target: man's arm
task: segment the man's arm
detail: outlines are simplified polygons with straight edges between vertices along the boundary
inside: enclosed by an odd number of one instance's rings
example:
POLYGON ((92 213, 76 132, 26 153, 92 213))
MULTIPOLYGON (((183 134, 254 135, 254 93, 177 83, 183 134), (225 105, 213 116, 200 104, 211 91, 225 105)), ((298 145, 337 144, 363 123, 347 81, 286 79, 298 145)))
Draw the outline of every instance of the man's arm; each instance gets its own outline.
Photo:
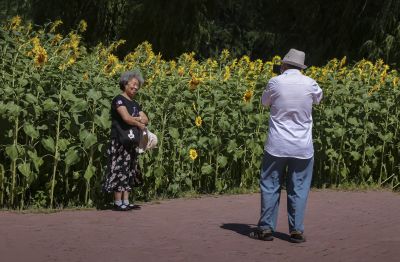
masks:
POLYGON ((263 92, 261 101, 263 106, 270 106, 271 104, 271 99, 273 91, 274 83, 275 82, 271 79, 268 83, 266 88, 263 92))
POLYGON ((321 88, 319 86, 315 80, 312 85, 312 90, 313 90, 312 94, 313 100, 313 104, 319 104, 321 100, 323 97, 323 92, 321 88))

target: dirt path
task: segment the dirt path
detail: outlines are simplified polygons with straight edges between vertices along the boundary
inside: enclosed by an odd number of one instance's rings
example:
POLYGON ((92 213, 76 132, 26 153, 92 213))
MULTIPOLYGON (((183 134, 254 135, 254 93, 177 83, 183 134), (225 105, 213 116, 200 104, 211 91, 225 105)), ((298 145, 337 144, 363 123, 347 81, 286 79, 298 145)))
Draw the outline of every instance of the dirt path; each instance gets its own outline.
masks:
POLYGON ((257 221, 259 212, 259 194, 210 197, 163 201, 159 204, 144 204, 142 210, 125 212, 105 211, 67 211, 50 214, 21 214, 9 212, 0 212, 0 262, 14 261, 42 262, 49 261, 114 261, 228 261, 232 262, 255 261, 400 261, 400 195, 389 192, 354 192, 314 191, 310 193, 305 222, 307 242, 300 244, 288 243, 286 209, 286 197, 283 192, 278 227, 275 241, 265 242, 248 238, 248 233, 257 221))

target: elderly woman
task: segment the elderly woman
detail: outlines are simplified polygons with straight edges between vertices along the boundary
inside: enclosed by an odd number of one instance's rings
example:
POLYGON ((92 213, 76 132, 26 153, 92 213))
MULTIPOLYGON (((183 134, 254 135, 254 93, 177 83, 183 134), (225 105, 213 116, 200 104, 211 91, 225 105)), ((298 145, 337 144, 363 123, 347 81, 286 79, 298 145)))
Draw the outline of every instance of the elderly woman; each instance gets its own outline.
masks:
POLYGON ((139 183, 142 176, 138 162, 138 154, 136 146, 128 147, 120 143, 118 130, 121 128, 135 126, 141 130, 145 130, 148 123, 148 118, 134 98, 137 93, 144 82, 143 78, 140 71, 130 71, 122 74, 120 78, 119 85, 122 93, 118 95, 112 100, 111 111, 112 124, 111 129, 111 139, 109 147, 107 151, 108 157, 108 161, 106 170, 105 179, 103 186, 104 191, 114 193, 114 204, 115 210, 122 211, 139 208, 139 207, 129 203, 129 193, 135 185, 139 183))

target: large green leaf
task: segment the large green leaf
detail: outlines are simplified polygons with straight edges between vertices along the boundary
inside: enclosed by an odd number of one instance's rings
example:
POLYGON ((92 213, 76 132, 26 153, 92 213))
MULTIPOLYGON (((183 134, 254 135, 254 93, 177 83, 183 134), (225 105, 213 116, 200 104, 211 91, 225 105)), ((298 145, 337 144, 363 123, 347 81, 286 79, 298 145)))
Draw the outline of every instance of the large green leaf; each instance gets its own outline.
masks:
POLYGON ((79 162, 79 155, 77 151, 73 148, 71 148, 66 152, 64 161, 66 166, 71 166, 79 162))
POLYGON ((7 111, 7 107, 1 100, 0 103, 0 117, 5 118, 6 118, 7 114, 6 116, 7 111))
POLYGON ((234 151, 234 158, 235 162, 236 160, 241 158, 243 155, 245 151, 241 149, 236 149, 238 150, 234 151))
POLYGON ((46 99, 43 103, 43 109, 46 111, 53 111, 57 110, 58 106, 56 102, 55 102, 50 98, 46 99))
POLYGON ((94 166, 90 165, 88 165, 85 172, 84 177, 86 181, 90 181, 90 180, 93 176, 95 173, 96 168, 94 166))
POLYGON ((18 169, 21 173, 23 175, 27 178, 29 177, 31 173, 30 164, 28 163, 22 163, 18 165, 18 169))
POLYGON ((154 173, 155 177, 162 177, 164 175, 164 171, 163 167, 157 167, 154 169, 154 173))
POLYGON ((61 94, 64 99, 64 100, 71 101, 75 101, 77 100, 76 96, 72 93, 72 90, 63 90, 62 89, 61 94))
POLYGON ((354 117, 350 117, 348 120, 348 123, 352 124, 354 127, 358 127, 359 125, 359 124, 358 120, 354 117))
POLYGON ((83 130, 80 130, 79 134, 79 138, 81 142, 84 142, 86 138, 90 133, 90 132, 85 129, 81 129, 83 130))
POLYGON ((29 84, 28 80, 24 78, 20 78, 19 81, 18 80, 20 86, 23 87, 29 84))
POLYGON ((172 138, 177 139, 180 137, 178 129, 173 127, 170 127, 169 130, 169 134, 170 134, 172 138))
POLYGON ((101 114, 100 116, 98 115, 95 116, 95 123, 99 126, 105 130, 108 130, 111 126, 111 121, 109 113, 109 110, 105 109, 103 109, 101 114))
POLYGON ((97 91, 93 90, 95 89, 90 89, 87 93, 87 97, 90 98, 95 101, 100 99, 101 97, 101 92, 97 91))
POLYGON ((188 177, 186 177, 185 180, 186 185, 190 187, 192 187, 192 180, 188 177))
POLYGON ((352 156, 354 160, 355 161, 359 160, 361 158, 361 154, 359 152, 353 151, 349 153, 352 155, 352 156))
POLYGON ((26 100, 27 102, 32 104, 36 104, 38 101, 37 97, 36 97, 32 94, 31 93, 27 93, 25 99, 26 97, 26 100))
POLYGON ((25 133, 29 136, 34 139, 37 139, 39 136, 39 131, 31 124, 28 123, 24 125, 24 129, 23 127, 25 133))
POLYGON ((12 102, 7 104, 7 109, 9 116, 13 117, 17 117, 20 113, 22 110, 22 108, 18 105, 17 105, 12 102))
POLYGON ((389 132, 389 133, 382 134, 380 131, 378 134, 379 138, 385 142, 387 142, 391 141, 393 137, 393 133, 389 132))
POLYGON ((204 136, 205 137, 200 137, 198 140, 198 145, 200 146, 204 146, 204 147, 206 146, 208 141, 209 141, 209 138, 204 136))
POLYGON ((52 153, 56 152, 55 151, 55 146, 54 139, 52 137, 48 137, 41 140, 42 144, 46 150, 52 153))
POLYGON ((244 112, 248 113, 252 111, 253 111, 253 105, 250 103, 244 103, 242 106, 243 113, 244 112))
POLYGON ((34 165, 36 171, 39 172, 39 169, 40 167, 44 162, 42 158, 38 156, 36 152, 32 151, 28 151, 28 154, 30 158, 34 165))
POLYGON ((232 140, 229 141, 227 149, 228 152, 232 152, 236 150, 237 149, 237 145, 236 141, 232 139, 232 140))
POLYGON ((340 127, 339 127, 335 129, 334 130, 334 135, 337 137, 343 137, 341 136, 345 135, 346 130, 344 128, 340 127))
POLYGON ((173 192, 171 193, 176 194, 178 192, 179 188, 179 184, 175 183, 173 183, 168 186, 168 191, 173 192))
POLYGON ((12 161, 16 160, 18 157, 18 151, 16 146, 14 145, 13 145, 6 147, 6 151, 5 149, 7 155, 9 156, 12 161))
POLYGON ((82 176, 81 175, 79 172, 75 171, 73 173, 73 179, 77 180, 78 179, 82 176))
POLYGON ((97 138, 96 134, 88 133, 84 140, 84 148, 88 149, 90 148, 97 143, 97 138))
POLYGON ((207 163, 204 163, 202 167, 201 166, 201 170, 202 174, 208 175, 212 173, 213 171, 213 169, 211 165, 207 163))
POLYGON ((83 99, 79 100, 75 101, 75 102, 71 107, 71 112, 76 113, 86 111, 88 108, 87 102, 84 100, 83 99))
POLYGON ((221 156, 221 155, 217 157, 217 161, 220 167, 223 167, 221 168, 225 167, 228 161, 228 160, 225 156, 221 156))
POLYGON ((70 143, 67 139, 62 138, 60 139, 59 139, 58 143, 59 151, 62 152, 66 150, 67 150, 68 147, 70 143))
POLYGON ((43 111, 43 108, 42 107, 38 105, 34 105, 33 109, 34 109, 36 117, 37 118, 41 116, 43 111))

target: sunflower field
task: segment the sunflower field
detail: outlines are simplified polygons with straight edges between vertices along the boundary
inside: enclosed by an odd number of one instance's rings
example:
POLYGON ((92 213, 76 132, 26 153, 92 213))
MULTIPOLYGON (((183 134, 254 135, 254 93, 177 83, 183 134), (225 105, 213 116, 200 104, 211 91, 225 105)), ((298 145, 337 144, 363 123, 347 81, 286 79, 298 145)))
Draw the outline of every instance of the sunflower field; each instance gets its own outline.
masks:
MULTIPOLYGON (((194 53, 186 53, 169 62, 153 52, 150 43, 144 42, 121 60, 114 53, 124 40, 88 49, 81 41, 87 25, 83 20, 77 29, 63 35, 56 28, 63 22, 57 21, 41 26, 32 26, 15 17, 0 27, 0 207, 18 208, 37 207, 93 206, 105 199, 100 189, 106 162, 106 156, 111 122, 109 112, 111 99, 119 93, 118 80, 121 72, 139 68, 147 80, 136 99, 150 118, 149 130, 157 134, 159 141, 157 148, 140 156, 140 161, 146 184, 135 191, 137 198, 145 200, 161 196, 174 197, 186 192, 209 193, 221 193, 237 188, 249 189, 257 187, 264 142, 267 136, 269 110, 261 106, 260 99, 267 82, 274 74, 272 68, 281 58, 277 56, 270 61, 252 60, 248 57, 233 58, 226 49, 218 57, 197 61, 194 53)), ((379 60, 374 63, 364 60, 348 65, 345 58, 330 60, 324 67, 309 67, 304 73, 317 80, 324 92, 322 104, 315 107, 313 111, 315 159, 313 186, 318 187, 338 186, 342 184, 377 185, 399 190, 400 184, 400 145, 399 72, 379 60)))

